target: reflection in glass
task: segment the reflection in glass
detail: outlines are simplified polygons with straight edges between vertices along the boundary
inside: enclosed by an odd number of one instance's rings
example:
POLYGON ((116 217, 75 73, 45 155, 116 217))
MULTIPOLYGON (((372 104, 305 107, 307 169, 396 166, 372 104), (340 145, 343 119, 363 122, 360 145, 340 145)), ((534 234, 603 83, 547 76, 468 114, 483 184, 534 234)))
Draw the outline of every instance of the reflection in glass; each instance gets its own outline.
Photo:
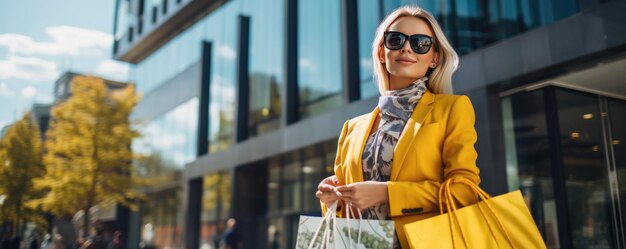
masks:
MULTIPOLYGON (((623 218, 622 224, 626 225, 626 201, 626 129, 623 127, 626 127, 626 100, 609 99, 608 102, 608 116, 611 134, 611 141, 609 141, 613 149, 614 161, 616 171, 615 178, 618 182, 619 196, 619 202, 621 206, 622 220, 623 218)), ((621 228, 626 232, 626 227, 621 228)))
POLYGON ((220 237, 225 227, 225 222, 230 216, 231 188, 231 179, 228 171, 221 171, 212 173, 203 177, 203 191, 202 202, 201 221, 200 242, 201 248, 219 248, 220 237))
POLYGON ((284 236, 285 232, 286 232, 284 224, 285 224, 284 218, 280 217, 276 217, 278 218, 273 218, 269 220, 268 233, 268 249, 274 249, 289 248, 284 246, 288 243, 286 243, 286 236, 284 236))
POLYGON ((268 229, 268 245, 273 249, 272 245, 280 245, 284 248, 295 248, 295 244, 299 215, 312 215, 319 216, 321 212, 320 202, 315 196, 318 184, 325 177, 333 174, 333 163, 335 159, 337 144, 335 139, 310 146, 278 156, 270 158, 268 162, 269 167, 268 198, 268 216, 270 223, 268 229))
POLYGON ((249 72, 250 90, 249 123, 249 136, 252 137, 269 132, 278 128, 280 124, 280 113, 281 109, 280 92, 283 81, 283 72, 284 68, 283 57, 284 52, 283 9, 284 2, 275 0, 269 1, 247 0, 242 0, 243 14, 250 16, 249 72))
POLYGON ((302 169, 303 185, 304 203, 302 207, 304 211, 314 212, 320 209, 320 203, 315 194, 317 190, 317 186, 324 177, 322 177, 322 169, 324 165, 324 158, 319 156, 304 160, 304 165, 302 165, 302 169))
POLYGON ((182 189, 176 188, 156 193, 150 194, 146 200, 141 203, 141 224, 140 232, 141 242, 147 246, 155 248, 170 248, 175 249, 182 248, 182 220, 183 216, 182 207, 182 189))
POLYGON ((611 198, 607 164, 604 157, 605 149, 603 138, 599 101, 597 96, 565 90, 556 90, 560 131, 562 159, 563 163, 569 212, 569 220, 573 248, 614 248, 613 236, 614 230, 611 222, 614 218, 611 203, 611 198))
POLYGON ((298 1, 298 79, 300 106, 300 114, 302 118, 314 116, 340 106, 342 102, 342 78, 340 1, 298 1))
POLYGON ((521 189, 525 201, 549 248, 559 248, 558 228, 554 195, 552 167, 549 155, 550 151, 547 130, 547 122, 545 116, 545 109, 542 90, 513 95, 502 100, 502 108, 507 178, 510 191, 521 189))
POLYGON ((499 40, 513 36, 537 27, 546 25, 572 15, 578 12, 578 1, 546 0, 506 0, 484 1, 473 0, 463 1, 448 1, 426 0, 422 1, 410 0, 389 0, 384 2, 384 11, 386 15, 402 5, 415 4, 427 10, 438 20, 446 35, 459 55, 465 54, 493 43, 499 40))
POLYGON ((271 214, 278 213, 281 211, 280 204, 280 198, 281 188, 280 184, 281 180, 281 161, 279 157, 274 157, 269 160, 269 171, 268 194, 268 213, 271 214))
POLYGON ((220 8, 220 13, 215 15, 223 15, 221 25, 216 27, 216 31, 221 35, 213 41, 212 62, 210 90, 209 117, 209 153, 213 153, 224 150, 231 146, 234 141, 234 122, 236 110, 236 98, 235 90, 236 84, 236 58, 237 32, 231 32, 237 29, 237 18, 235 18, 239 12, 239 8, 238 1, 232 1, 220 8))
POLYGON ((185 164, 196 159, 196 144, 197 128, 198 98, 194 97, 186 102, 158 117, 153 120, 147 125, 145 129, 138 129, 143 131, 142 137, 133 142, 133 151, 139 154, 139 158, 135 160, 135 166, 139 175, 150 181, 151 184, 166 183, 176 180, 185 164))
POLYGON ((301 164, 298 160, 285 164, 283 171, 283 177, 281 186, 282 188, 282 206, 284 210, 291 211, 295 211, 300 210, 301 206, 302 190, 303 185, 301 181, 301 164))
POLYGON ((379 0, 363 0, 357 2, 358 14, 358 31, 359 65, 360 93, 361 99, 365 99, 371 97, 380 95, 379 94, 377 86, 373 78, 372 51, 372 43, 374 39, 376 29, 380 21, 381 21, 379 0))

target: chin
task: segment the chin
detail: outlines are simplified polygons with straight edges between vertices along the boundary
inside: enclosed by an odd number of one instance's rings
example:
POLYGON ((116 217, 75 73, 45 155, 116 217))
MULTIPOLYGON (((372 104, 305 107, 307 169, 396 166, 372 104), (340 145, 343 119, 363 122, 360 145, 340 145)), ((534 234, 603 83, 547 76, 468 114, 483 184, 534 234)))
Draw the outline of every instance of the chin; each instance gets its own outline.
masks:
POLYGON ((391 74, 395 77, 408 78, 418 78, 417 75, 419 75, 418 72, 414 71, 400 70, 398 70, 394 73, 391 74))

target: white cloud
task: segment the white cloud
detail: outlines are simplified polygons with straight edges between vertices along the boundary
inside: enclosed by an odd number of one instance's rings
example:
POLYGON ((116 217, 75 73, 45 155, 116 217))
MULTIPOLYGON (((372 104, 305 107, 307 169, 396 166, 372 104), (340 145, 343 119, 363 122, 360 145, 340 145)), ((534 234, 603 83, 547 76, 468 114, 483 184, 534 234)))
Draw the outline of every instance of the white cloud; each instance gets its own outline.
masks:
POLYGON ((77 55, 83 53, 90 55, 101 54, 101 52, 95 52, 94 49, 101 50, 110 48, 113 40, 112 35, 100 31, 68 26, 51 26, 46 28, 45 32, 53 39, 49 42, 34 41, 31 37, 13 33, 3 34, 0 35, 0 46, 6 46, 11 55, 17 54, 28 55, 40 54, 43 55, 64 55, 62 54, 77 55))
POLYGON ((0 79, 12 79, 10 78, 32 81, 42 81, 55 79, 59 74, 56 63, 47 60, 36 58, 23 57, 11 55, 7 60, 0 60, 0 79))
POLYGON ((228 46, 222 45, 220 47, 219 45, 218 51, 219 55, 226 59, 230 60, 234 60, 236 56, 236 53, 234 49, 228 46))
POLYGON ((98 65, 96 69, 96 73, 108 78, 124 81, 128 78, 129 68, 128 64, 112 60, 104 60, 98 65))
POLYGON ((7 84, 3 82, 0 82, 0 96, 9 96, 13 95, 13 92, 9 89, 7 84))
POLYGON ((361 67, 364 68, 371 70, 372 70, 373 66, 372 64, 372 60, 369 58, 361 58, 360 63, 361 67))
POLYGON ((22 89, 21 92, 22 97, 27 98, 31 98, 35 96, 37 92, 37 89, 33 86, 27 86, 22 89))
POLYGON ((298 67, 302 70, 307 70, 313 72, 317 71, 316 63, 315 65, 310 59, 306 58, 300 58, 298 61, 298 67))

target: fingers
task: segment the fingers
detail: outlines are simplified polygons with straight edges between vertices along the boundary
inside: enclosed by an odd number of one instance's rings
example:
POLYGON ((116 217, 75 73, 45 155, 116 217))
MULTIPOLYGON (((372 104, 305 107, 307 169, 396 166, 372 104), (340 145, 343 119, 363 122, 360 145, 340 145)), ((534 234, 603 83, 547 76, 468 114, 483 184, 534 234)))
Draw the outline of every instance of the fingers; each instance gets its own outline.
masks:
POLYGON ((340 198, 333 193, 335 192, 327 192, 319 191, 319 189, 316 193, 316 197, 327 206, 333 205, 332 204, 336 201, 340 199, 340 198))
POLYGON ((336 187, 326 184, 321 184, 318 186, 318 190, 326 192, 334 192, 335 188, 336 187))
POLYGON ((340 193, 345 193, 354 192, 355 189, 354 184, 349 184, 351 185, 345 185, 336 187, 337 191, 342 192, 340 193))
POLYGON ((338 196, 342 196, 343 194, 336 189, 336 187, 327 185, 320 185, 318 188, 319 191, 325 192, 329 192, 333 193, 338 196))
POLYGON ((339 183, 338 179, 335 174, 324 179, 320 182, 320 185, 325 184, 327 184, 333 186, 337 186, 339 183))

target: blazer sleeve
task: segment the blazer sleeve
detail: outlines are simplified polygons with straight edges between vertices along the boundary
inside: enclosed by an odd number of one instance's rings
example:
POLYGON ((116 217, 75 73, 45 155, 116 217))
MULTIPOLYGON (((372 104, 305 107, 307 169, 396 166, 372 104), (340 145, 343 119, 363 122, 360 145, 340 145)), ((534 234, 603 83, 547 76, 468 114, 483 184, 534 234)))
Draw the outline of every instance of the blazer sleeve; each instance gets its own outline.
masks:
MULTIPOLYGON (((344 124, 340 135, 338 140, 337 151, 334 166, 334 171, 341 185, 346 185, 343 181, 344 179, 343 171, 341 170, 341 166, 344 160, 342 154, 342 149, 345 138, 347 135, 349 127, 349 119, 344 124)), ((340 200, 337 207, 337 217, 342 217, 343 204, 340 200)), ((321 208, 323 217, 326 214, 327 208, 324 203, 320 201, 321 208)))
MULTIPOLYGON (((442 154, 444 166, 443 174, 444 180, 459 178, 465 178, 477 184, 480 184, 479 170, 476 164, 477 154, 474 145, 477 140, 477 134, 474 127, 475 121, 475 114, 474 109, 469 98, 463 95, 457 98, 454 102, 449 113, 445 132, 445 136, 442 149, 442 154)), ((403 215, 435 212, 439 212, 439 188, 442 182, 434 181, 421 181, 413 182, 409 181, 395 182, 390 181, 388 184, 388 190, 390 210, 389 211, 391 217, 403 215)), ((457 208, 475 203, 477 199, 475 193, 468 187, 462 184, 451 184, 451 192, 456 200, 457 208)))

